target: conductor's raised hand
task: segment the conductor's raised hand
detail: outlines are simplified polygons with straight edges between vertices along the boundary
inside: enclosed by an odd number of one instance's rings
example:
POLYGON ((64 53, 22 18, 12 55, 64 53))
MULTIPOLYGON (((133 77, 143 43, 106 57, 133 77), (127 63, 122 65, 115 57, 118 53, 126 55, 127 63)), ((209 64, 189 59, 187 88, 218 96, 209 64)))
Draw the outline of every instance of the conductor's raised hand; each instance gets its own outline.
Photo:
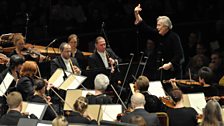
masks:
POLYGON ((135 20, 134 24, 137 25, 140 21, 141 23, 142 19, 139 13, 141 11, 142 11, 141 5, 139 3, 138 6, 136 6, 134 10, 135 20))

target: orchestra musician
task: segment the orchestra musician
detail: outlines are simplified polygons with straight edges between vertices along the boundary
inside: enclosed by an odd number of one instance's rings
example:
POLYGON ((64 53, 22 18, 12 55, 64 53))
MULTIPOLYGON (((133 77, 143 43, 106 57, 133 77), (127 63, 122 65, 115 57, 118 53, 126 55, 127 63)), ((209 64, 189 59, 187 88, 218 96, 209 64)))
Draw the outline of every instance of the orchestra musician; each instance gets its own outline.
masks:
POLYGON ((183 98, 182 91, 178 88, 177 87, 175 82, 173 81, 171 81, 173 88, 173 89, 170 94, 172 98, 175 103, 175 106, 173 108, 169 108, 167 111, 167 112, 169 119, 170 126, 197 126, 197 116, 198 114, 194 108, 190 107, 184 107, 183 102, 183 98))
MULTIPOLYGON (((8 66, 4 71, 0 73, 0 82, 2 82, 7 74, 8 73, 10 73, 14 78, 7 92, 9 92, 13 91, 17 81, 19 78, 19 72, 24 61, 24 59, 18 55, 14 55, 10 57, 10 60, 8 66)), ((6 101, 5 97, 0 97, 1 110, 1 114, 2 114, 6 113, 8 106, 6 105, 6 101)))
POLYGON ((150 26, 145 23, 140 15, 140 11, 143 11, 139 3, 138 6, 136 6, 134 10, 135 20, 135 25, 137 25, 140 31, 144 31, 148 33, 153 41, 155 41, 156 47, 156 57, 157 57, 156 61, 158 65, 157 69, 163 70, 162 74, 162 78, 159 72, 155 73, 158 76, 157 79, 167 79, 173 78, 182 79, 182 63, 184 62, 184 58, 183 49, 178 35, 172 31, 172 27, 173 27, 171 20, 166 16, 159 16, 157 19, 157 25, 156 29, 154 29, 150 26))
POLYGON ((47 84, 45 80, 41 79, 36 79, 34 82, 35 85, 34 86, 35 91, 34 95, 29 98, 28 101, 31 102, 43 103, 47 103, 48 105, 47 109, 46 110, 45 114, 43 118, 43 120, 54 120, 52 119, 56 118, 55 110, 56 110, 54 106, 51 102, 51 98, 50 96, 46 96, 45 94, 47 89, 47 84))
POLYGON ((34 94, 34 80, 36 79, 35 75, 36 77, 39 68, 38 67, 37 63, 33 61, 25 61, 22 65, 20 72, 20 76, 21 76, 16 85, 17 92, 18 90, 22 95, 24 101, 27 101, 29 97, 33 96, 34 94))
POLYGON ((71 46, 67 43, 63 42, 59 47, 60 52, 61 50, 61 55, 55 58, 51 61, 51 76, 58 68, 62 68, 65 72, 66 71, 79 75, 81 74, 81 69, 80 71, 79 65, 76 58, 71 57, 71 46))
POLYGON ((131 118, 136 115, 139 115, 143 117, 147 124, 147 126, 160 126, 160 123, 158 118, 156 114, 157 113, 150 113, 148 112, 144 109, 145 101, 146 103, 144 95, 140 93, 136 93, 132 95, 131 100, 131 105, 134 110, 135 111, 133 111, 129 113, 125 113, 127 114, 122 117, 121 118, 121 122, 125 122, 128 123, 131 118))
POLYGON ((52 122, 52 126, 68 126, 68 122, 66 118, 62 115, 60 115, 56 117, 52 122))
POLYGON ((141 93, 145 96, 145 100, 146 102, 144 106, 146 111, 151 112, 159 112, 164 111, 166 110, 166 106, 163 106, 165 105, 161 102, 157 96, 150 94, 149 90, 148 92, 149 84, 149 79, 145 76, 139 76, 136 81, 135 84, 135 90, 140 92, 141 93))
POLYGON ((224 126, 223 117, 222 110, 219 103, 215 100, 209 100, 206 105, 203 112, 203 118, 202 122, 200 126, 224 126))
POLYGON ((88 99, 84 97, 80 96, 75 102, 73 106, 75 111, 71 113, 71 114, 66 117, 69 123, 75 123, 90 124, 97 124, 96 120, 94 120, 91 116, 90 117, 86 111, 88 107, 88 99))
POLYGON ((68 38, 68 43, 71 47, 71 57, 73 57, 77 59, 79 65, 82 70, 85 70, 87 66, 87 60, 85 56, 83 55, 82 50, 81 52, 78 48, 77 50, 77 47, 79 43, 79 39, 77 35, 75 34, 71 34, 68 38))
POLYGON ((20 118, 27 118, 27 116, 26 116, 21 113, 22 109, 22 100, 23 102, 22 96, 19 92, 13 91, 14 92, 10 92, 7 96, 7 103, 9 107, 9 109, 7 113, 1 117, 0 121, 0 125, 17 125, 17 122, 18 124, 20 118))
POLYGON ((40 62, 42 62, 43 61, 45 57, 40 56, 32 55, 30 51, 31 51, 32 46, 33 45, 29 44, 26 45, 24 36, 20 33, 16 33, 13 35, 13 39, 12 40, 15 47, 15 51, 14 49, 8 56, 8 57, 12 57, 11 56, 16 54, 24 58, 26 61, 29 60, 40 62))
POLYGON ((102 74, 98 74, 95 78, 94 82, 95 90, 95 94, 87 94, 86 98, 88 99, 89 104, 110 104, 114 103, 112 102, 112 98, 111 97, 106 95, 105 92, 106 89, 110 82, 109 83, 109 79, 106 75, 102 74))
POLYGON ((106 43, 105 39, 101 36, 98 36, 95 41, 95 49, 96 49, 94 53, 90 56, 89 55, 88 64, 90 70, 99 69, 105 69, 111 67, 111 73, 114 73, 115 72, 114 65, 118 63, 118 59, 120 62, 120 58, 110 49, 106 48, 106 43))

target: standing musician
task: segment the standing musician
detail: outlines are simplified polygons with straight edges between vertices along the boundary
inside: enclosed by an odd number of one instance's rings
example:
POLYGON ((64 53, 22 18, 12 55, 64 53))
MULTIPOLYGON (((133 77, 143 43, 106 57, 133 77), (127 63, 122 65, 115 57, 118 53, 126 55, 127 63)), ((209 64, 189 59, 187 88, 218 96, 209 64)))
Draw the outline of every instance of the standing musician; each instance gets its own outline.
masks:
POLYGON ((80 71, 79 65, 76 58, 71 57, 71 46, 67 43, 63 42, 59 47, 60 52, 61 50, 61 55, 55 58, 51 61, 51 75, 57 70, 55 69, 61 68, 66 71, 79 75, 81 74, 81 69, 80 71))
POLYGON ((36 79, 34 83, 35 83, 34 87, 35 91, 34 95, 29 98, 28 101, 32 102, 43 103, 47 103, 48 105, 47 109, 46 110, 45 114, 43 118, 43 120, 52 120, 56 117, 55 108, 51 102, 51 98, 52 97, 48 96, 45 95, 47 87, 47 83, 42 79, 36 79))
POLYGON ((139 3, 139 5, 135 7, 134 11, 135 17, 135 25, 137 25, 141 31, 144 31, 150 34, 147 35, 150 35, 151 39, 155 41, 156 43, 156 54, 157 60, 161 63, 156 63, 159 65, 162 65, 155 69, 166 70, 162 72, 164 76, 160 77, 159 75, 157 79, 169 79, 173 77, 180 79, 182 78, 182 64, 184 61, 184 56, 182 47, 179 36, 171 30, 173 26, 171 20, 166 16, 159 16, 157 19, 157 25, 156 29, 154 29, 150 26, 149 26, 145 23, 140 15, 140 11, 142 11, 142 9, 139 3))
POLYGON ((146 102, 144 106, 146 111, 151 112, 158 112, 165 111, 166 108, 163 104, 159 99, 157 96, 150 94, 149 90, 148 92, 149 84, 149 79, 145 76, 139 76, 135 83, 135 90, 139 91, 141 93, 145 96, 145 100, 146 102))
POLYGON ((75 34, 71 34, 68 38, 68 43, 71 47, 71 57, 73 57, 77 59, 78 63, 79 64, 81 69, 85 70, 87 65, 87 60, 85 56, 83 55, 82 50, 81 52, 78 48, 77 50, 77 47, 79 43, 79 39, 77 35, 75 34))
POLYGON ((36 77, 38 70, 39 69, 37 64, 35 63, 37 62, 31 61, 28 61, 24 62, 21 68, 20 72, 20 76, 21 76, 17 83, 16 88, 22 95, 24 101, 27 101, 29 97, 33 96, 34 92, 34 80, 36 79, 35 75, 36 77))

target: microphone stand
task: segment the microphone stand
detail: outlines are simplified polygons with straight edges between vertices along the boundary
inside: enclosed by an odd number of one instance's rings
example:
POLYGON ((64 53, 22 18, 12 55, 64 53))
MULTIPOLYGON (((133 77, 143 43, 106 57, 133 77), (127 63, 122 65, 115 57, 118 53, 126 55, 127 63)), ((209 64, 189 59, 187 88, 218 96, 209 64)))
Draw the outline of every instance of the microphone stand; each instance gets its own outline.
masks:
MULTIPOLYGON (((130 68, 134 57, 134 54, 132 53, 130 53, 131 57, 131 59, 129 63, 129 65, 127 71, 125 75, 125 78, 124 78, 122 86, 119 93, 119 96, 121 96, 122 91, 124 87, 124 85, 126 81, 130 68)), ((118 99, 117 102, 115 103, 118 103, 118 99)))
MULTIPOLYGON (((48 58, 49 56, 48 49, 53 43, 57 41, 57 39, 55 39, 51 41, 45 48, 47 56, 48 58)), ((55 51, 53 47, 54 53, 55 51)))
POLYGON ((25 36, 25 42, 27 42, 27 37, 28 29, 29 19, 29 15, 30 14, 26 13, 26 22, 25 29, 25 33, 24 38, 25 36))
POLYGON ((144 52, 141 51, 140 53, 141 55, 140 60, 138 64, 138 66, 136 72, 134 76, 136 78, 137 75, 141 64, 143 58, 144 52))
POLYGON ((141 74, 142 76, 145 69, 148 59, 149 58, 145 56, 144 59, 146 59, 142 70, 141 74))

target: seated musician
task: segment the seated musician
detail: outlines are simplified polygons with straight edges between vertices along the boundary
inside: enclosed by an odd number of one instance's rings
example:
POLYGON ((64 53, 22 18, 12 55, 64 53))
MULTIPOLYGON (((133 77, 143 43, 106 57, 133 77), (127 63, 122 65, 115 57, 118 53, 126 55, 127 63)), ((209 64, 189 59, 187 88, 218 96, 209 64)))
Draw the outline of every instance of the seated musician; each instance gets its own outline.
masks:
POLYGON ((37 56, 35 55, 31 55, 31 53, 27 50, 30 49, 32 45, 29 45, 25 46, 25 39, 21 33, 17 33, 13 35, 13 39, 12 40, 15 47, 15 51, 14 49, 8 56, 8 57, 12 57, 11 56, 16 54, 22 57, 27 61, 27 60, 38 61, 36 62, 43 61, 44 57, 37 56))
POLYGON ((18 122, 20 118, 26 118, 26 116, 22 115, 21 110, 22 112, 22 102, 23 100, 21 94, 19 92, 13 91, 15 92, 10 92, 7 96, 7 103, 9 107, 9 109, 7 113, 8 114, 3 115, 0 120, 0 125, 17 125, 18 122))
POLYGON ((42 79, 37 79, 36 78, 34 87, 35 91, 34 95, 29 98, 28 101, 31 102, 43 103, 47 103, 48 105, 47 109, 46 110, 45 114, 43 118, 43 120, 52 120, 56 117, 56 113, 54 105, 51 102, 51 98, 52 97, 48 96, 45 95, 47 87, 47 83, 42 79))
POLYGON ((156 112, 165 111, 166 108, 163 104, 158 98, 157 96, 150 94, 149 90, 148 92, 149 84, 149 79, 145 76, 139 76, 135 83, 135 90, 137 90, 145 96, 146 103, 145 106, 144 105, 146 111, 151 112, 156 112))
POLYGON ((85 70, 87 65, 87 60, 85 56, 83 55, 82 51, 81 51, 78 49, 77 48, 79 41, 79 39, 77 35, 75 34, 71 34, 68 38, 68 43, 71 47, 71 57, 73 57, 77 59, 79 65, 82 70, 85 70))
POLYGON ((17 83, 16 88, 22 95, 24 101, 27 101, 29 97, 33 96, 34 92, 34 81, 36 77, 35 77, 37 74, 38 68, 38 64, 37 66, 36 62, 32 61, 27 61, 25 62, 24 62, 21 68, 20 72, 20 76, 21 76, 17 83))
POLYGON ((60 52, 61 50, 61 55, 55 58, 51 61, 51 75, 59 68, 61 68, 66 71, 79 75, 81 74, 81 70, 80 69, 77 61, 76 58, 71 57, 71 46, 67 43, 63 42, 59 47, 60 52))
POLYGON ((219 103, 215 100, 209 100, 206 105, 203 111, 203 118, 202 122, 200 126, 224 126, 222 111, 222 108, 221 108, 219 103))
POLYGON ((69 123, 78 123, 91 124, 95 124, 97 123, 96 120, 93 120, 92 117, 87 114, 86 111, 88 107, 88 102, 87 98, 80 96, 82 97, 79 97, 76 101, 73 106, 75 111, 71 113, 71 114, 66 117, 69 123))
POLYGON ((121 121, 124 122, 128 123, 130 119, 134 116, 138 115, 143 117, 146 122, 147 126, 160 126, 160 123, 158 118, 156 114, 155 113, 151 113, 147 112, 144 108, 145 103, 146 103, 144 95, 140 93, 136 93, 132 95, 131 100, 131 105, 134 110, 135 111, 133 111, 129 113, 128 113, 121 118, 121 121))
MULTIPOLYGON (((11 87, 9 87, 7 92, 9 92, 13 91, 17 81, 18 78, 19 80, 19 73, 22 63, 23 65, 24 60, 23 58, 17 55, 14 55, 10 57, 10 62, 9 60, 8 68, 7 68, 1 73, 0 74, 0 82, 2 82, 5 77, 6 76, 8 72, 14 77, 14 79, 10 86, 11 87)), ((7 109, 6 101, 5 97, 0 97, 1 115, 2 114, 6 113, 7 109)))
POLYGON ((169 108, 167 111, 167 112, 169 119, 170 126, 197 126, 197 115, 198 115, 195 109, 190 107, 184 107, 183 102, 183 98, 182 91, 176 87, 175 82, 171 82, 174 83, 171 85, 175 85, 175 87, 171 92, 171 96, 173 100, 176 104, 175 104, 174 108, 169 108))
POLYGON ((104 95, 105 89, 106 91, 108 84, 109 86, 109 79, 106 75, 102 74, 98 74, 95 78, 94 83, 95 89, 95 93, 94 95, 90 94, 87 94, 86 98, 88 99, 90 105, 91 104, 111 104, 113 103, 111 97, 106 95, 105 93, 104 95))
POLYGON ((98 69, 107 68, 111 67, 111 71, 113 74, 114 70, 112 66, 116 64, 120 59, 119 58, 110 48, 106 48, 106 42, 104 38, 100 36, 96 38, 95 43, 95 47, 96 49, 94 53, 89 57, 88 61, 89 69, 98 69))
POLYGON ((209 84, 209 86, 207 87, 203 87, 203 91, 206 97, 207 96, 217 96, 218 94, 217 84, 215 84, 211 83, 213 77, 213 73, 211 69, 208 67, 203 67, 199 69, 198 73, 199 79, 199 83, 200 81, 201 85, 209 84))
POLYGON ((60 115, 56 117, 52 122, 52 126, 68 126, 68 122, 64 116, 62 115, 60 115))

